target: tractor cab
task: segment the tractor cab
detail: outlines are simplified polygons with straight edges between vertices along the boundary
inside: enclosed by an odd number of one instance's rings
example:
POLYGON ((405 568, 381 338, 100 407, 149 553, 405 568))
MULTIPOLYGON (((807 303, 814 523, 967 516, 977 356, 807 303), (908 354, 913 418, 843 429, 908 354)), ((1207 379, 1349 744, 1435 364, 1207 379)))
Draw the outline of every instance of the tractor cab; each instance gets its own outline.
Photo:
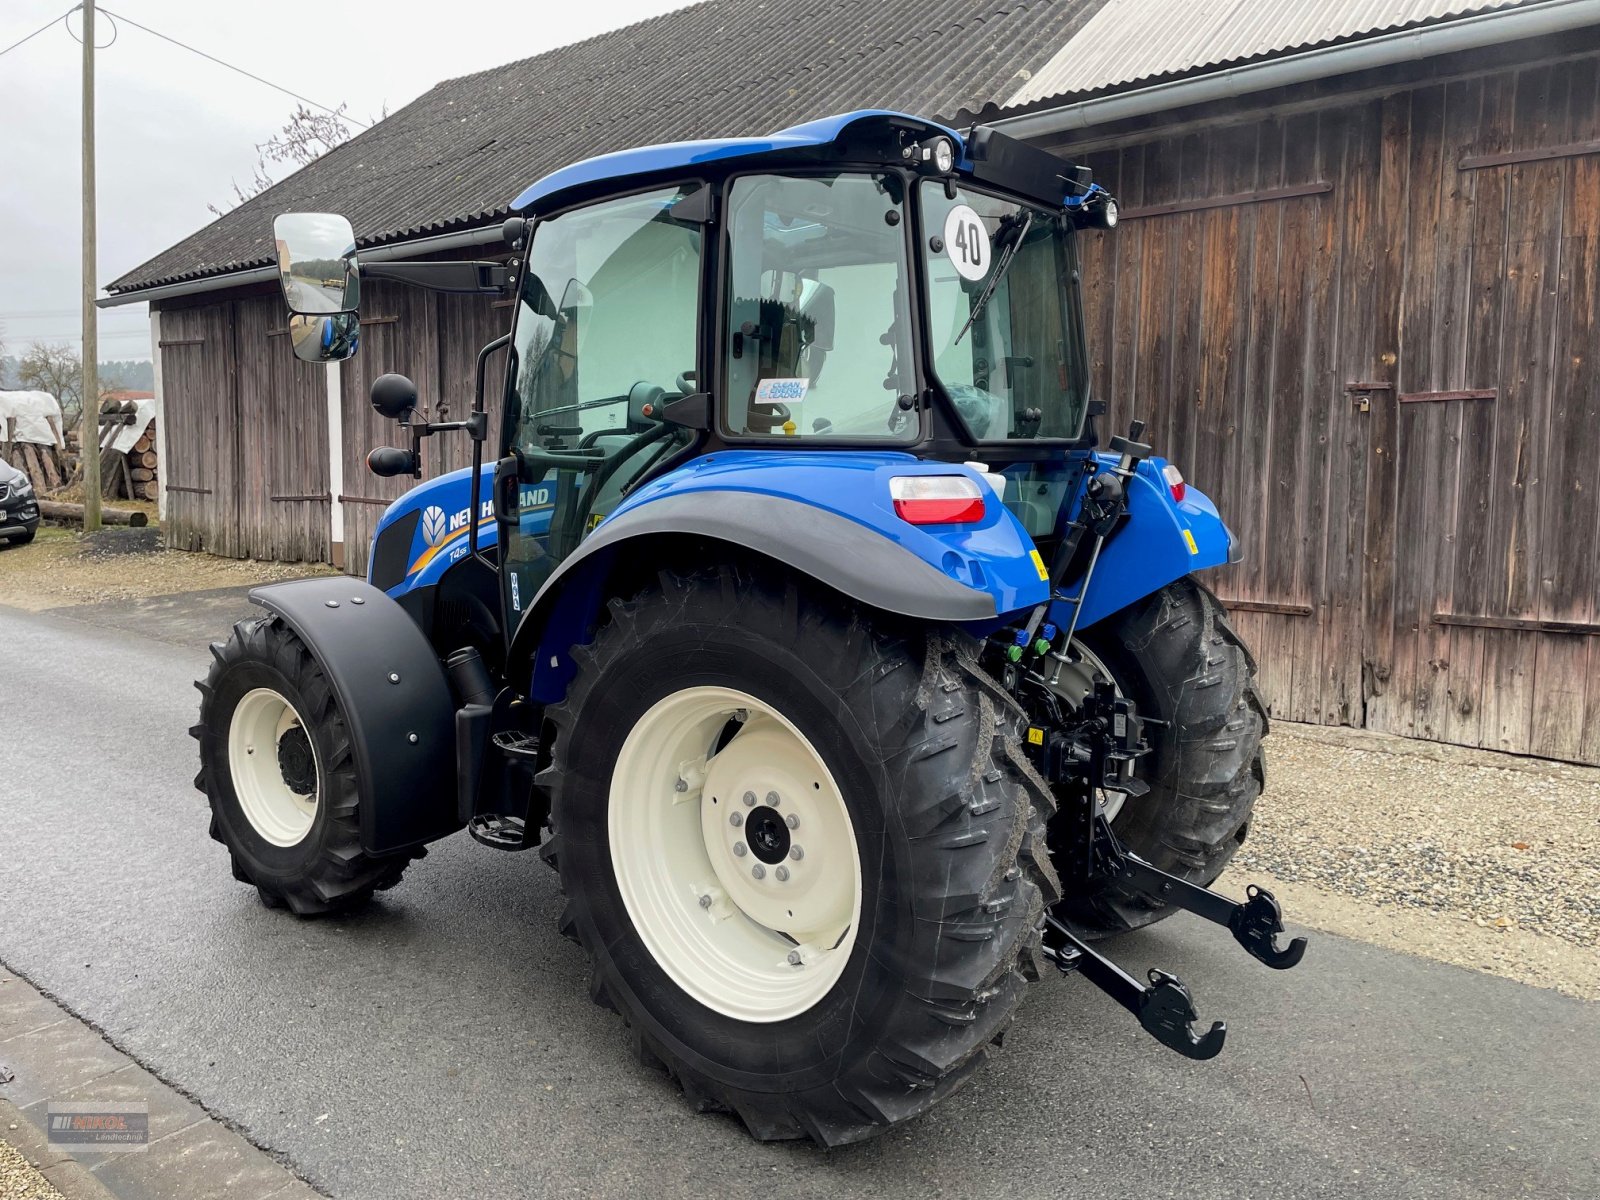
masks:
MULTIPOLYGON (((567 553, 663 464, 722 449, 890 451, 948 461, 1048 462, 1086 436, 1088 384, 1073 230, 1081 223, 1114 221, 1115 205, 1075 166, 989 131, 968 141, 942 126, 894 114, 862 112, 759 139, 645 148, 611 155, 547 177, 518 198, 508 233, 527 255, 520 269, 503 419, 506 455, 499 486, 538 487, 541 503, 511 527, 504 560, 512 610, 533 594, 567 553)), ((1023 471, 1006 496, 1040 538, 1050 536, 1058 513, 1021 499, 1023 471)))

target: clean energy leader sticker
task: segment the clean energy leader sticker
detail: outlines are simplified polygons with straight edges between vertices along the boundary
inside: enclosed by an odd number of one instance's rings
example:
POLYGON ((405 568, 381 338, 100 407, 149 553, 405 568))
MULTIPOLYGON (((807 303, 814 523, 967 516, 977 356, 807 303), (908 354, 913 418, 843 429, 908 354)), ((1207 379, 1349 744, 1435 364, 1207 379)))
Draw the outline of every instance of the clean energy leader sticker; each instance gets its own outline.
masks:
POLYGON ((782 403, 791 405, 803 402, 809 387, 809 379, 802 378, 773 378, 761 380, 758 384, 755 397, 757 403, 770 404, 782 403))
POLYGON ((944 244, 946 253, 959 274, 968 281, 983 280, 990 268, 990 243, 987 231, 980 217, 971 206, 961 204, 952 208, 946 218, 944 229, 944 244))

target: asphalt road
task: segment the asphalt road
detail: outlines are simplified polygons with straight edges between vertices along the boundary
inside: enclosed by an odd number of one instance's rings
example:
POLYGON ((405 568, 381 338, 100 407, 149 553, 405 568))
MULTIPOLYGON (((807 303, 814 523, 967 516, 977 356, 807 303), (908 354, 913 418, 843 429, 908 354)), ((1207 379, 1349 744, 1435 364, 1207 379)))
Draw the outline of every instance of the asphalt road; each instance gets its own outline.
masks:
POLYGON ((202 628, 221 634, 231 604, 214 595, 187 618, 180 604, 158 613, 158 640, 79 620, 0 609, 0 960, 102 1027, 121 1047, 340 1198, 389 1198, 559 1194, 681 1196, 1447 1197, 1596 1197, 1600 1182, 1600 1006, 1321 934, 1297 971, 1275 974, 1247 959, 1222 932, 1181 917, 1116 945, 1126 963, 1174 968, 1193 986, 1204 1017, 1226 1016, 1231 1040, 1219 1060, 1192 1064, 1159 1047, 1084 980, 1049 979, 1033 990, 1001 1053, 969 1087, 926 1117, 873 1143, 838 1151, 753 1143, 731 1119, 694 1114, 672 1086, 628 1056, 619 1020, 588 1002, 583 954, 556 933, 556 879, 534 856, 493 853, 460 835, 441 844, 365 914, 310 923, 268 910, 230 877, 224 850, 206 837, 206 808, 193 788, 195 679, 207 662, 202 628))

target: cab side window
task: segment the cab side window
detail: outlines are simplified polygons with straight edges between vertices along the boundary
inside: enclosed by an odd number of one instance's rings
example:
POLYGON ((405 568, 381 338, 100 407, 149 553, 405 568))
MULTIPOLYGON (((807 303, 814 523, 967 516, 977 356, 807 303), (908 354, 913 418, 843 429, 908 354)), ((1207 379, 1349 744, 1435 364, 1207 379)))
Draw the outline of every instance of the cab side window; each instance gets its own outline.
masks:
POLYGON ((667 402, 678 397, 694 372, 700 278, 701 226, 673 219, 672 210, 688 189, 672 188, 595 204, 538 224, 530 252, 516 325, 518 447, 558 449, 597 444, 647 428, 655 413, 641 411, 641 396, 659 386, 667 402))
POLYGON ((738 178, 732 184, 727 220, 730 244, 723 422, 729 434, 780 437, 836 437, 914 440, 919 433, 919 418, 897 401, 917 392, 908 313, 905 231, 902 227, 904 188, 898 177, 845 173, 810 177, 756 175, 738 178))

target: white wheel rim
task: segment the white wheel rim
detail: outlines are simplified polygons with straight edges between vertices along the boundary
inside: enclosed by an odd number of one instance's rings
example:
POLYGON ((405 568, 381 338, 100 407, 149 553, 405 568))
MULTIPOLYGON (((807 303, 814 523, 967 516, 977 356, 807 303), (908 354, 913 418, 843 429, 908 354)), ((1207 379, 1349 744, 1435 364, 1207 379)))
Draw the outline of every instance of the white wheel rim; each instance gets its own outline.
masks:
POLYGON ((839 980, 855 942, 861 910, 861 865, 853 825, 837 785, 820 755, 793 723, 769 704, 735 689, 700 685, 676 692, 655 703, 631 729, 619 752, 610 790, 608 832, 613 869, 629 918, 656 962, 685 992, 710 1009, 742 1021, 770 1023, 794 1017, 816 1005, 839 980), (739 721, 739 730, 718 753, 715 746, 730 721, 739 721))
POLYGON ((261 837, 277 847, 291 847, 305 839, 315 819, 320 788, 316 783, 308 793, 297 793, 286 780, 279 756, 281 740, 295 730, 310 741, 316 780, 321 780, 321 768, 309 730, 295 707, 276 690, 258 687, 241 698, 233 713, 229 731, 229 760, 234 790, 246 818, 261 837))
MULTIPOLYGON (((1113 673, 1097 655, 1080 641, 1073 639, 1066 656, 1059 653, 1052 655, 1053 667, 1046 680, 1051 690, 1064 699, 1075 709, 1080 707, 1092 688, 1093 676, 1098 673, 1110 682, 1117 697, 1122 698, 1124 694, 1113 673)), ((1103 814, 1107 821, 1113 821, 1126 803, 1126 795, 1121 792, 1108 790, 1104 796, 1103 814)))

